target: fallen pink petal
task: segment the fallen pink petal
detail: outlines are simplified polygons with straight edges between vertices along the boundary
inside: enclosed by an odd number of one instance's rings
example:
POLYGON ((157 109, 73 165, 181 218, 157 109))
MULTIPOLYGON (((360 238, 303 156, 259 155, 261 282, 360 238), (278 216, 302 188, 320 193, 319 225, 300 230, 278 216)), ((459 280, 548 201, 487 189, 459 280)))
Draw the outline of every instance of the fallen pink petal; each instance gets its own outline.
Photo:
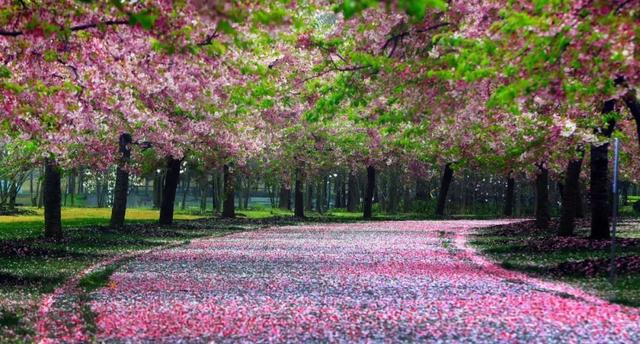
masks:
POLYGON ((430 222, 418 221, 296 226, 233 234, 222 238, 198 240, 187 245, 142 255, 122 267, 111 277, 112 284, 91 294, 91 309, 96 315, 96 340, 107 342, 407 342, 419 341, 440 342, 609 342, 632 343, 640 341, 640 312, 634 309, 608 303, 567 285, 544 282, 495 266, 465 246, 465 236, 473 228, 494 225, 499 221, 452 221, 430 222), (446 240, 452 241, 452 246, 442 245, 446 240))

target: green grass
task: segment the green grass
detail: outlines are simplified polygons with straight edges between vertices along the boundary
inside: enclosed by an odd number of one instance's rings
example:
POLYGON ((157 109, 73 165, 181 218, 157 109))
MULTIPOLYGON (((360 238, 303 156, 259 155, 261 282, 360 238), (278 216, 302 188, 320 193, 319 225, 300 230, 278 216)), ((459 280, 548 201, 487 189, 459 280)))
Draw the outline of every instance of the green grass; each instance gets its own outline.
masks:
MULTIPOLYGON (((589 259, 608 259, 610 255, 610 248, 606 247, 602 249, 562 249, 551 251, 542 251, 528 248, 526 244, 527 240, 553 238, 554 232, 550 231, 536 233, 535 235, 525 234, 510 236, 502 236, 493 229, 489 228, 482 230, 470 240, 470 244, 505 268, 520 271, 543 279, 556 280, 569 283, 594 293, 613 302, 631 306, 640 307, 640 274, 636 273, 620 274, 612 286, 605 274, 590 277, 584 276, 553 274, 549 273, 560 264, 567 262, 577 262, 589 259)), ((619 237, 636 238, 640 237, 640 223, 629 221, 621 223, 619 237)), ((624 248, 618 247, 618 256, 631 255, 640 255, 640 247, 630 247, 624 248)), ((587 229, 583 228, 577 231, 579 236, 587 237, 587 229)))
POLYGON ((91 292, 101 288, 107 286, 107 285, 112 274, 116 271, 120 264, 113 264, 115 265, 110 265, 92 272, 84 276, 79 280, 78 285, 80 287, 86 292, 91 292))
POLYGON ((0 315, 0 326, 14 326, 12 327, 18 326, 19 323, 21 318, 16 314, 12 313, 4 313, 0 315))
MULTIPOLYGON (((0 216, 0 240, 5 239, 9 239, 28 238, 37 235, 41 235, 44 222, 43 215, 43 209, 27 207, 23 209, 34 211, 35 215, 0 216)), ((62 208, 62 219, 64 227, 82 227, 108 225, 111 214, 111 209, 107 208, 62 208)), ((158 210, 145 209, 128 209, 126 215, 126 222, 130 224, 139 223, 150 223, 158 220, 159 214, 158 210)), ((175 220, 188 220, 201 218, 203 216, 183 214, 177 212, 175 216, 175 220)))

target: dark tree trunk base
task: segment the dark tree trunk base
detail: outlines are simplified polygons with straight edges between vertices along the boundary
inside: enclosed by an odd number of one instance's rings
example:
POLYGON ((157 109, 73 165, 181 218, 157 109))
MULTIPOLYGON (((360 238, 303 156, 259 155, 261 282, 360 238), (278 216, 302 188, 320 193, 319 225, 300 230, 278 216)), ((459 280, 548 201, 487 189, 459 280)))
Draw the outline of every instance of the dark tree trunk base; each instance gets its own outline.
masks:
POLYGON ((540 229, 544 229, 548 228, 549 223, 550 219, 549 208, 549 191, 548 186, 549 176, 548 169, 539 165, 539 172, 536 178, 536 210, 535 217, 536 227, 540 229))
POLYGON ((581 202, 579 194, 579 180, 582 164, 582 157, 579 158, 581 159, 571 160, 568 164, 565 175, 565 184, 562 196, 562 204, 560 221, 558 234, 561 236, 573 236, 575 229, 575 221, 578 205, 581 202))
POLYGON ((600 146, 591 146, 591 211, 592 215, 591 220, 591 232, 590 237, 594 239, 610 239, 609 218, 610 209, 609 204, 608 166, 608 152, 609 144, 606 143, 600 146))
POLYGON ((165 178, 164 186, 162 190, 162 198, 161 202, 159 223, 163 225, 169 225, 173 223, 174 210, 176 194, 179 181, 181 160, 175 159, 172 157, 167 157, 167 170, 165 178))
POLYGON ((352 212, 357 211, 360 191, 358 187, 356 176, 351 171, 348 176, 347 200, 347 211, 352 212))
POLYGON ((363 219, 371 219, 373 214, 372 213, 372 209, 374 194, 375 187, 376 171, 374 166, 367 166, 367 183, 366 187, 365 194, 363 209, 363 219))
POLYGON ((233 173, 229 165, 225 164, 223 167, 224 198, 223 203, 222 218, 235 218, 235 182, 233 173))
POLYGON ((305 218, 304 209, 304 201, 303 186, 304 188, 302 177, 302 173, 299 169, 296 171, 295 192, 295 197, 294 216, 300 218, 305 218))
MULTIPOLYGON (((591 230, 590 237, 593 239, 610 239, 609 216, 611 210, 609 206, 609 193, 608 160, 609 142, 597 146, 592 144, 590 157, 591 169, 591 230)), ((615 127, 615 120, 609 119, 605 127, 601 128, 600 132, 605 138, 610 138, 615 127)), ((606 115, 614 111, 615 104, 615 100, 608 100, 603 104, 602 114, 606 115)))
POLYGON ((45 169, 43 185, 44 222, 44 236, 48 239, 59 240, 63 237, 61 217, 61 176, 59 168, 54 160, 47 158, 45 161, 45 169))
POLYGON ((444 168, 443 176, 442 176, 440 188, 438 195, 437 204, 435 215, 438 217, 443 217, 444 215, 445 208, 448 192, 451 184, 453 180, 453 171, 450 163, 447 163, 444 168))
POLYGON ((127 196, 129 184, 129 174, 125 169, 126 164, 130 158, 130 151, 129 146, 132 141, 131 135, 127 134, 122 134, 119 139, 119 150, 121 155, 116 174, 116 180, 114 190, 113 203, 110 224, 111 227, 120 227, 124 226, 127 204, 127 196))
POLYGON ((507 185, 505 193, 505 202, 503 211, 503 215, 506 216, 512 216, 513 214, 514 200, 515 184, 515 180, 510 174, 507 179, 507 185))

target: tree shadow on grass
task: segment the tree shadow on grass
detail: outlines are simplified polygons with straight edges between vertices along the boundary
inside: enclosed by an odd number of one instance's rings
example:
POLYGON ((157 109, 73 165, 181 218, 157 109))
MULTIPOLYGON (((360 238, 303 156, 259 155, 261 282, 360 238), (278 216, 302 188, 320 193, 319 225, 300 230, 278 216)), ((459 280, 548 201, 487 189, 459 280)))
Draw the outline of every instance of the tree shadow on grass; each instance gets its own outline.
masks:
POLYGON ((49 276, 44 275, 26 274, 11 273, 5 272, 0 271, 0 284, 4 287, 44 287, 58 284, 64 281, 66 277, 61 275, 49 276))

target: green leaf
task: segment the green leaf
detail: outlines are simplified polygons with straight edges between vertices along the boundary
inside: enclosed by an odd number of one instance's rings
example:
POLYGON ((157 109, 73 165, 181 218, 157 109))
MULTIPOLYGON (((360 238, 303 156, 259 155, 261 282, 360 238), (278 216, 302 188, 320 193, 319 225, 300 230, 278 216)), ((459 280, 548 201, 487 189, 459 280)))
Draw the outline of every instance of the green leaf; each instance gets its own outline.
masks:
POLYGON ((5 66, 0 66, 0 78, 10 78, 12 74, 10 70, 5 66))
POLYGON ((57 60, 58 56, 57 52, 53 50, 49 50, 45 51, 43 56, 44 60, 48 62, 52 62, 57 60))
POLYGON ((217 28, 216 30, 223 33, 230 35, 234 35, 236 32, 236 31, 231 25, 228 21, 223 20, 218 23, 217 28))
POLYGON ((349 0, 345 0, 343 4, 341 9, 345 18, 351 18, 356 12, 356 6, 355 1, 349 0))
POLYGON ((151 30, 153 27, 157 18, 156 14, 152 14, 149 10, 145 10, 137 13, 133 13, 129 15, 129 19, 130 25, 139 25, 146 30, 151 30))
POLYGON ((209 55, 212 56, 219 56, 225 53, 227 48, 222 42, 215 40, 214 39, 211 43, 206 46, 206 50, 209 55))
POLYGON ((407 14, 415 20, 419 20, 423 19, 425 15, 427 10, 433 8, 441 10, 446 10, 447 6, 446 2, 441 0, 403 0, 399 2, 400 7, 404 9, 407 14))

